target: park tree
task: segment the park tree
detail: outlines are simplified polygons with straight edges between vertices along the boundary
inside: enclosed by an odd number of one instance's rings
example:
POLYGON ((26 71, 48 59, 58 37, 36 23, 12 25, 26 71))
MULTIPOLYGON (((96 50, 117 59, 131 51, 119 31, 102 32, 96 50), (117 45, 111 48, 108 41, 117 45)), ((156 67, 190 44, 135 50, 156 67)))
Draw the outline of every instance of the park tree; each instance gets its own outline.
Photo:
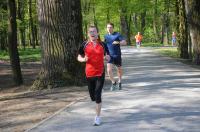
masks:
POLYGON ((130 14, 128 14, 128 6, 129 0, 120 0, 118 4, 119 4, 119 8, 120 22, 121 31, 122 35, 126 38, 128 44, 131 44, 130 35, 130 27, 129 18, 130 14))
POLYGON ((81 43, 83 39, 82 32, 82 22, 81 9, 80 0, 67 0, 63 1, 53 0, 49 1, 45 0, 38 0, 38 13, 40 33, 40 39, 42 50, 42 67, 39 75, 32 86, 32 89, 36 89, 53 88, 58 86, 62 83, 67 84, 76 84, 80 83, 83 78, 83 66, 78 63, 76 59, 77 55, 77 50, 81 43))
POLYGON ((29 14, 29 37, 30 45, 35 49, 37 44, 38 45, 39 45, 38 43, 38 39, 37 35, 38 37, 37 33, 38 35, 37 30, 38 32, 37 27, 37 20, 36 5, 36 0, 28 0, 28 6, 29 12, 28 10, 29 14))
POLYGON ((8 0, 8 12, 9 16, 8 14, 9 19, 8 30, 8 47, 10 59, 10 61, 12 69, 14 81, 16 85, 21 85, 23 83, 21 71, 19 55, 17 47, 17 32, 16 15, 16 5, 15 0, 8 0))
POLYGON ((180 58, 187 59, 189 58, 188 47, 188 30, 187 21, 184 0, 178 0, 178 5, 177 3, 178 8, 176 9, 179 9, 178 14, 179 12, 178 17, 178 26, 177 24, 178 30, 177 30, 178 32, 178 47, 180 58))
POLYGON ((154 34, 155 38, 154 36, 155 40, 153 41, 158 42, 160 39, 159 29, 158 24, 159 26, 158 17, 159 19, 158 12, 158 0, 154 0, 154 3, 153 8, 154 6, 153 13, 153 28, 154 34))
POLYGON ((26 31, 25 16, 26 9, 27 3, 26 5, 27 1, 25 0, 18 0, 17 3, 18 7, 17 5, 18 9, 17 7, 17 14, 19 21, 18 30, 19 28, 20 40, 19 38, 20 42, 20 43, 24 48, 25 50, 26 42, 26 33, 25 29, 26 31))
POLYGON ((189 31, 193 47, 194 60, 195 64, 199 65, 200 63, 200 21, 199 23, 200 17, 200 11, 199 9, 200 5, 200 1, 198 0, 185 0, 185 5, 187 17, 189 25, 189 31))
POLYGON ((8 19, 6 18, 8 18, 7 7, 7 1, 0 1, 0 17, 1 15, 0 24, 0 50, 4 51, 8 49, 8 45, 7 34, 8 30, 7 32, 8 27, 7 29, 8 25, 8 21, 7 23, 8 19))

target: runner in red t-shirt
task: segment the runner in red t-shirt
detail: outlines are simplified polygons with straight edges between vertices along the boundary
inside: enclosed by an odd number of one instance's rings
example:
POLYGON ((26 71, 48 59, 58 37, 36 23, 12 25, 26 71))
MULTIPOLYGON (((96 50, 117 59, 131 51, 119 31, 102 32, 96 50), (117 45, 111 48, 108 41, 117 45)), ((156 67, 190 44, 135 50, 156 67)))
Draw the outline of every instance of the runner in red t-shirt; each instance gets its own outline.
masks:
POLYGON ((109 60, 110 58, 107 46, 102 42, 98 40, 98 34, 97 30, 95 26, 90 26, 88 30, 88 35, 89 39, 87 42, 83 42, 82 46, 79 49, 78 58, 77 58, 79 62, 86 62, 86 66, 85 71, 88 84, 88 88, 90 96, 92 101, 96 101, 96 114, 95 118, 94 125, 100 125, 101 121, 100 122, 101 103, 102 102, 101 97, 102 89, 104 84, 105 76, 104 59, 104 55, 106 59, 109 60))

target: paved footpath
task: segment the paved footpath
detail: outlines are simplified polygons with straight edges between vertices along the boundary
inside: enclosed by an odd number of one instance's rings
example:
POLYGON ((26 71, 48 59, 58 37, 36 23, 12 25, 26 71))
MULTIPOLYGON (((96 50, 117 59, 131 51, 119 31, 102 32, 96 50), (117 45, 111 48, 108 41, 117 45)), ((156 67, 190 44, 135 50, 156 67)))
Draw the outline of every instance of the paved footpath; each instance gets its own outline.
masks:
POLYGON ((149 49, 140 49, 140 51, 131 47, 122 47, 123 57, 124 74, 123 79, 123 90, 110 92, 109 90, 109 84, 106 84, 105 89, 103 92, 102 125, 100 126, 93 126, 94 112, 94 103, 90 102, 89 98, 80 101, 62 110, 50 118, 37 125, 37 126, 29 130, 29 132, 200 132, 200 70, 191 67, 176 61, 167 57, 162 57, 155 54, 149 49))

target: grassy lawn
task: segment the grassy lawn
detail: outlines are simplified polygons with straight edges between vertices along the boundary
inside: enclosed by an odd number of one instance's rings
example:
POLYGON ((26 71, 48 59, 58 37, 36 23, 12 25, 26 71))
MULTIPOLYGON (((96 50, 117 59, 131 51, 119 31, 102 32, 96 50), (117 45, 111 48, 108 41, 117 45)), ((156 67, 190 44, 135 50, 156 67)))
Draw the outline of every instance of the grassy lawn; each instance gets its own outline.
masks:
POLYGON ((162 44, 158 43, 142 43, 142 47, 159 47, 164 46, 162 44))
MULTIPOLYGON (((25 50, 20 48, 19 49, 20 61, 23 62, 29 62, 40 61, 41 57, 41 52, 40 48, 33 49, 31 48, 26 48, 25 50)), ((0 51, 0 60, 3 60, 8 61, 9 59, 9 57, 8 52, 4 51, 0 51)))
POLYGON ((178 53, 177 48, 173 47, 163 47, 155 49, 156 52, 162 55, 167 56, 174 58, 179 58, 179 57, 178 53))

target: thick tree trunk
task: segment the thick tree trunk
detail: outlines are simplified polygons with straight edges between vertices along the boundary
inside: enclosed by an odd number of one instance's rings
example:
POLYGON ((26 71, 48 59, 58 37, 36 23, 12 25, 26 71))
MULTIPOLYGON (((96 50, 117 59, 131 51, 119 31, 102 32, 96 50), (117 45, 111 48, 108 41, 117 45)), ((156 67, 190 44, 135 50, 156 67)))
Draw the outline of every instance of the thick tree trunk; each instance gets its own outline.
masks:
POLYGON ((80 0, 69 0, 61 1, 53 0, 49 1, 45 0, 38 0, 38 12, 40 31, 40 39, 42 50, 42 68, 38 78, 33 84, 32 89, 36 89, 53 88, 61 85, 62 84, 70 85, 71 84, 76 84, 81 83, 81 80, 83 80, 83 66, 78 63, 76 59, 77 55, 77 50, 83 39, 82 32, 82 22, 81 11, 80 0))
POLYGON ((23 83, 21 71, 20 65, 20 61, 17 47, 17 32, 16 15, 16 5, 15 0, 8 0, 8 7, 9 17, 8 34, 8 40, 10 60, 11 65, 14 79, 15 84, 18 85, 22 84, 23 83))
POLYGON ((189 58, 188 47, 188 39, 187 30, 188 30, 187 26, 186 17, 185 11, 184 0, 178 0, 179 4, 179 29, 178 40, 178 44, 179 42, 178 48, 180 52, 180 57, 184 59, 188 59, 189 58))
POLYGON ((187 17, 189 25, 191 41, 193 46, 194 58, 194 60, 195 64, 199 65, 200 63, 200 21, 199 23, 200 17, 200 11, 199 9, 200 5, 200 1, 198 0, 185 0, 185 6, 187 14, 187 17))

